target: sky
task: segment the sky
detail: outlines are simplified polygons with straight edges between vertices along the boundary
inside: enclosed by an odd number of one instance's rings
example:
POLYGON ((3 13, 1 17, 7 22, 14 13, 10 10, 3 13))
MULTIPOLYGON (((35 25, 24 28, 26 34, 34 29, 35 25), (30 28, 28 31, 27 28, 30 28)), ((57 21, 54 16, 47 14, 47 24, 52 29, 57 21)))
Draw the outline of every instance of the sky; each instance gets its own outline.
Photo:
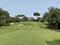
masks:
POLYGON ((0 8, 1 8, 9 12, 10 14, 10 16, 15 16, 19 14, 23 14, 29 17, 33 17, 33 13, 35 12, 39 12, 41 15, 41 16, 46 12, 47 12, 49 7, 52 6, 59 8, 60 8, 60 0, 0 0, 0 8))

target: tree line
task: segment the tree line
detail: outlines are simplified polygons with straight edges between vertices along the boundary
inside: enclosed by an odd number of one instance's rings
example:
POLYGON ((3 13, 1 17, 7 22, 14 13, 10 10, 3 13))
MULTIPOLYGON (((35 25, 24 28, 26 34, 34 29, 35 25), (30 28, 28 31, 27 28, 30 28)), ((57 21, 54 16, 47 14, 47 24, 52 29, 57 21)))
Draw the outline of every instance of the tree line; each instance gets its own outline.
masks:
POLYGON ((6 26, 10 24, 10 23, 17 22, 22 22, 35 21, 40 21, 41 18, 37 16, 40 16, 40 13, 36 12, 34 12, 34 16, 38 17, 37 18, 37 19, 32 18, 34 17, 29 17, 29 18, 23 14, 16 15, 15 17, 11 17, 8 11, 4 10, 1 8, 0 9, 0 26, 6 26))
POLYGON ((42 23, 46 22, 48 27, 51 28, 56 29, 60 29, 60 8, 49 7, 48 10, 48 12, 45 12, 42 18, 38 17, 40 16, 40 13, 38 12, 34 12, 33 15, 37 17, 36 19, 32 17, 28 17, 23 14, 16 15, 15 17, 11 17, 9 13, 9 12, 6 11, 0 8, 0 26, 6 26, 13 22, 26 22, 31 21, 40 22, 44 22, 42 23))

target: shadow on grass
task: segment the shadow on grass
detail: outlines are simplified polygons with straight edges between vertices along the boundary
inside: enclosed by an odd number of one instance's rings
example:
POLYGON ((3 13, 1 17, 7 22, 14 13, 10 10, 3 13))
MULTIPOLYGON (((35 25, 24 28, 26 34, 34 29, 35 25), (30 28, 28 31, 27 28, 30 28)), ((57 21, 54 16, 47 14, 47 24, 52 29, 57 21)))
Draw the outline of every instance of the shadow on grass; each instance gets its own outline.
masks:
POLYGON ((45 24, 39 28, 42 28, 52 30, 57 31, 55 32, 60 32, 60 29, 57 29, 51 28, 47 25, 49 24, 45 24), (45 25, 45 26, 44 27, 44 25, 45 25))
POLYGON ((40 28, 52 30, 56 30, 54 29, 49 27, 48 24, 44 23, 44 25, 43 23, 41 27, 40 25, 40 28))
POLYGON ((60 45, 60 40, 55 40, 53 41, 46 41, 47 45, 60 45))
POLYGON ((44 27, 43 26, 41 27, 40 28, 52 30, 56 30, 55 29, 47 27, 48 26, 44 27))
POLYGON ((39 27, 45 29, 53 30, 57 32, 60 32, 60 29, 56 29, 47 27, 39 27))

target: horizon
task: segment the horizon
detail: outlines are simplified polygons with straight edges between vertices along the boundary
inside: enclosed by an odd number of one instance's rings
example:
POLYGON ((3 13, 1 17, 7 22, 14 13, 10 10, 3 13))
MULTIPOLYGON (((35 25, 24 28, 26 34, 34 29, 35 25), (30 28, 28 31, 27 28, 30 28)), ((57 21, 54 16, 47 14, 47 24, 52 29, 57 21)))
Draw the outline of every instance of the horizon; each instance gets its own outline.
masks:
POLYGON ((51 6, 55 7, 60 8, 60 0, 0 0, 0 7, 5 10, 9 12, 11 14, 9 15, 13 17, 19 14, 23 14, 27 16, 28 17, 33 17, 33 13, 35 12, 39 12, 41 15, 42 17, 44 13, 47 12, 49 7, 51 6))

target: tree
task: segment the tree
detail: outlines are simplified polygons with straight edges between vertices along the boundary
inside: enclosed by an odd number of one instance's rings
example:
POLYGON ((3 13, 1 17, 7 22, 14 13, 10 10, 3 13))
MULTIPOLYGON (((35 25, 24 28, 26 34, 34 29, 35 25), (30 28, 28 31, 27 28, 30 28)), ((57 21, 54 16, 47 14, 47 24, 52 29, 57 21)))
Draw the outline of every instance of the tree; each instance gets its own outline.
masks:
POLYGON ((34 16, 40 16, 40 13, 36 12, 34 12, 34 16))
POLYGON ((43 22, 47 22, 47 21, 49 18, 49 13, 46 12, 43 16, 42 19, 43 22))
POLYGON ((41 18, 39 17, 38 16, 37 21, 41 21, 41 18))
POLYGON ((22 18, 26 15, 21 14, 16 16, 19 17, 17 18, 24 19, 22 18))
MULTIPOLYGON (((34 16, 36 16, 38 18, 39 15, 40 17, 40 13, 36 12, 34 12, 34 16)), ((37 19, 36 18, 36 20, 37 20, 37 19)))
POLYGON ((16 21, 16 18, 14 17, 10 17, 9 20, 10 24, 11 23, 16 21))
POLYGON ((18 22, 20 22, 24 20, 22 19, 26 16, 22 14, 20 14, 15 17, 17 23, 18 22))
POLYGON ((47 19, 48 25, 50 28, 54 28, 54 29, 60 29, 60 8, 54 8, 54 7, 50 7, 50 8, 48 8, 49 12, 47 12, 47 14, 45 13, 46 19, 47 19), (48 15, 47 14, 48 14, 48 15))
POLYGON ((9 24, 9 17, 10 17, 8 12, 0 8, 0 26, 7 25, 9 24))
POLYGON ((23 21, 26 21, 24 22, 28 21, 28 17, 24 16, 23 19, 23 21))
POLYGON ((21 21, 19 17, 17 16, 19 15, 15 16, 15 22, 20 22, 21 21))
POLYGON ((30 21, 34 21, 36 20, 32 17, 29 17, 28 20, 30 21))

